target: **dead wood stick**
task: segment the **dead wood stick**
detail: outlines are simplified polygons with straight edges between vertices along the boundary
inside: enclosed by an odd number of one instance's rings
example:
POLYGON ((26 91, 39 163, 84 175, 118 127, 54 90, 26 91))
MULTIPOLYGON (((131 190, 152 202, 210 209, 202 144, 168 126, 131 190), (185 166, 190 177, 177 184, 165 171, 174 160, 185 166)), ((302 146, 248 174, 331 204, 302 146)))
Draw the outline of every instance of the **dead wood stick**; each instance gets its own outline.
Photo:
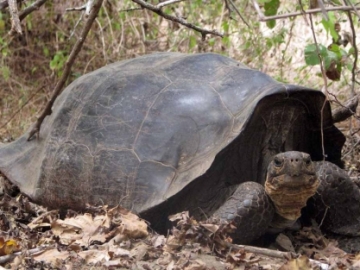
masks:
POLYGON ((15 0, 8 0, 9 9, 11 17, 11 26, 10 35, 19 34, 21 35, 22 33, 20 22, 17 5, 17 1, 15 0))
MULTIPOLYGON (((1 1, 0 2, 0 11, 1 11, 8 7, 9 3, 8 0, 3 0, 1 1)), ((17 0, 18 3, 25 1, 23 0, 17 0)))
POLYGON ((33 3, 22 11, 21 12, 19 16, 19 19, 22 20, 27 16, 34 11, 39 9, 47 0, 37 0, 37 1, 33 3))
POLYGON ((40 127, 46 116, 50 115, 52 112, 52 107, 56 99, 61 92, 71 71, 71 68, 74 62, 84 43, 94 21, 95 20, 102 5, 103 0, 95 1, 89 16, 79 38, 75 44, 65 64, 65 68, 64 69, 63 74, 60 80, 56 85, 53 93, 49 101, 44 109, 30 132, 28 137, 28 141, 32 139, 35 134, 39 135, 40 127))
MULTIPOLYGON (((255 246, 243 245, 232 244, 228 242, 219 239, 215 240, 222 245, 228 246, 226 247, 237 250, 244 250, 244 251, 275 258, 286 259, 288 260, 292 258, 296 258, 301 256, 302 255, 296 253, 290 252, 286 252, 264 248, 256 247, 255 246)), ((309 261, 314 264, 318 266, 322 269, 328 269, 328 264, 312 259, 309 258, 309 261)))
POLYGON ((263 248, 253 246, 243 245, 232 244, 223 240, 217 239, 216 238, 216 242, 219 242, 220 244, 225 246, 231 249, 237 250, 241 250, 271 257, 283 259, 295 258, 299 256, 298 254, 291 252, 285 252, 263 248))
POLYGON ((355 96, 346 101, 347 102, 343 105, 339 102, 337 103, 341 105, 337 108, 333 110, 332 115, 332 116, 334 123, 340 122, 345 120, 355 114, 358 105, 358 101, 359 97, 358 95, 355 96))
POLYGON ((27 226, 31 228, 34 225, 36 225, 36 223, 45 217, 49 215, 58 213, 60 211, 58 210, 51 210, 49 211, 44 213, 37 217, 28 224, 27 226))
POLYGON ((15 253, 3 256, 0 256, 0 264, 3 264, 8 262, 12 260, 17 256, 24 254, 28 254, 31 255, 42 252, 48 249, 56 247, 53 245, 50 246, 42 246, 32 249, 24 251, 16 252, 15 253))
POLYGON ((134 2, 140 5, 142 8, 147 9, 151 11, 168 20, 178 23, 196 31, 202 34, 203 39, 207 34, 223 37, 223 34, 218 32, 219 31, 203 29, 197 26, 186 21, 185 19, 178 17, 170 15, 162 11, 161 7, 155 6, 149 3, 142 0, 131 0, 134 2))

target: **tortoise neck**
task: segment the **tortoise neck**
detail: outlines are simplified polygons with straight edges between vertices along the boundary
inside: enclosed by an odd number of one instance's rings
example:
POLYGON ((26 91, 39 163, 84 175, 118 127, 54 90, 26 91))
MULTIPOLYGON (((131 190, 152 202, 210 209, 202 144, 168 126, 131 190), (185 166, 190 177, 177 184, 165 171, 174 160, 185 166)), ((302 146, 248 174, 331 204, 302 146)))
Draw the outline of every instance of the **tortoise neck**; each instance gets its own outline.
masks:
POLYGON ((293 227, 297 220, 298 219, 292 220, 285 218, 277 213, 275 213, 274 217, 269 226, 268 231, 270 233, 278 233, 286 229, 293 227))

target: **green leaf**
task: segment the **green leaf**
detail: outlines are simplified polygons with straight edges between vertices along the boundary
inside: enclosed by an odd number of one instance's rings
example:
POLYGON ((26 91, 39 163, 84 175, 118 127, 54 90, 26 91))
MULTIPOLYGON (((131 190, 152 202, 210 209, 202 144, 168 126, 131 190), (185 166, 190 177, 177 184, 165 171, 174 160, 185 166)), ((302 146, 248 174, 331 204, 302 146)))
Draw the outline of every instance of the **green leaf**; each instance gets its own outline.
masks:
POLYGON ((230 40, 229 36, 225 36, 222 38, 222 42, 227 48, 230 44, 230 40))
MULTIPOLYGON (((320 64, 320 59, 317 51, 316 44, 310 44, 305 47, 304 52, 305 57, 305 61, 307 65, 315 65, 320 64)), ((327 55, 327 51, 326 47, 320 44, 318 44, 319 50, 320 55, 323 57, 327 55)))
POLYGON ((336 43, 337 42, 339 38, 339 36, 335 29, 335 24, 337 21, 335 17, 334 12, 328 12, 328 14, 329 20, 322 19, 322 23, 324 27, 325 31, 326 29, 327 34, 330 33, 330 34, 336 43))
MULTIPOLYGON (((265 13, 264 11, 265 16, 272 16, 277 14, 278 9, 280 5, 280 1, 278 0, 271 0, 269 1, 264 3, 264 5, 265 13)), ((266 22, 267 26, 271 29, 275 27, 276 23, 276 21, 275 20, 271 20, 266 22)))
POLYGON ((210 38, 208 41, 209 46, 214 46, 215 42, 215 38, 210 38))
POLYGON ((327 71, 328 70, 332 62, 338 63, 336 62, 338 62, 338 58, 337 54, 331 51, 327 51, 327 55, 323 58, 324 62, 324 67, 327 71))
POLYGON ((2 73, 2 77, 3 77, 5 81, 8 81, 10 77, 10 70, 8 66, 3 66, 1 69, 2 73))
POLYGON ((224 32, 228 32, 229 28, 229 23, 226 21, 225 20, 222 24, 222 28, 224 32))
POLYGON ((48 57, 50 53, 48 48, 46 47, 43 48, 43 52, 46 58, 47 57, 48 57))
POLYGON ((348 52, 348 55, 355 55, 355 51, 354 47, 351 47, 348 52))
POLYGON ((195 36, 190 36, 189 41, 189 49, 193 49, 196 45, 197 44, 197 40, 195 36))
POLYGON ((267 27, 271 29, 275 27, 276 23, 276 21, 274 20, 268 20, 270 21, 266 21, 266 23, 267 27))

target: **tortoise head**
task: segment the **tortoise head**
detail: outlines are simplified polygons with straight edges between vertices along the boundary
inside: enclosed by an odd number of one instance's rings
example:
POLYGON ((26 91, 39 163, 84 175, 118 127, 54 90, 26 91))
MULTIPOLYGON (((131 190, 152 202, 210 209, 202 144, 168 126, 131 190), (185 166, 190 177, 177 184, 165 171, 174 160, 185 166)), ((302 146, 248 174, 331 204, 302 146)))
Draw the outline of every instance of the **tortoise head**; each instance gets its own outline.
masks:
POLYGON ((315 194, 320 182, 317 177, 314 163, 312 162, 309 154, 295 151, 291 151, 278 154, 273 158, 268 167, 267 175, 265 185, 265 191, 274 203, 277 214, 285 219, 294 221, 300 217, 301 213, 301 209, 305 206, 308 199, 315 194))

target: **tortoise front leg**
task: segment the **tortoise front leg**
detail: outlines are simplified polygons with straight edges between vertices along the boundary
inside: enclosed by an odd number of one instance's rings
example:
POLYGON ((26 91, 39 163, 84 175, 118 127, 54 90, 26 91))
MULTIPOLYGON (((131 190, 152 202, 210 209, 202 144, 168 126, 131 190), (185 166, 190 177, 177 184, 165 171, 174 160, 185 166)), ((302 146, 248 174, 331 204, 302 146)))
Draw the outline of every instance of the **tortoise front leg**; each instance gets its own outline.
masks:
POLYGON ((320 183, 316 194, 312 200, 314 208, 316 220, 321 227, 326 230, 335 233, 343 235, 358 236, 360 235, 360 192, 359 188, 348 176, 345 171, 333 164, 328 162, 316 162, 317 173, 320 183))
POLYGON ((265 233, 274 216, 274 207, 268 196, 266 194, 263 186, 255 182, 246 182, 241 184, 240 184, 232 196, 214 213, 214 217, 229 221, 232 221, 237 228, 235 233, 232 236, 235 241, 239 243, 246 244, 256 239, 265 233))

